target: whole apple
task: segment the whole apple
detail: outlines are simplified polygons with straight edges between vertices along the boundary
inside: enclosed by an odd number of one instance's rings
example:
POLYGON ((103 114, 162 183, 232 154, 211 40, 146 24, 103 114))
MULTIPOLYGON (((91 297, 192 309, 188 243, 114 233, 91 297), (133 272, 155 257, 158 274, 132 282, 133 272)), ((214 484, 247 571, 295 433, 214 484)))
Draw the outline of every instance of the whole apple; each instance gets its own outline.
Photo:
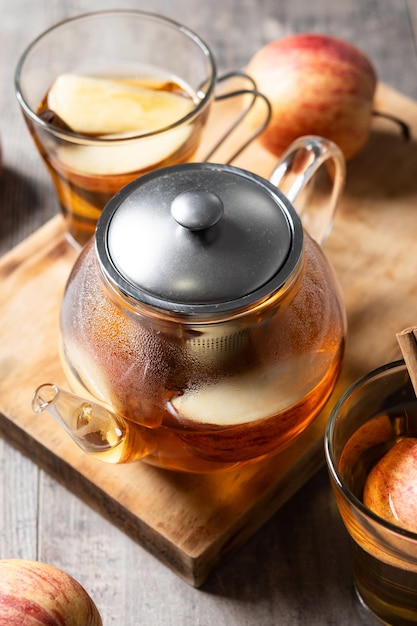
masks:
POLYGON ((382 518, 400 527, 417 533, 417 438, 410 437, 399 440, 377 463, 370 472, 365 485, 363 499, 365 506, 382 518))
MULTIPOLYGON (((278 156, 297 138, 304 135, 318 135, 331 140, 339 146, 347 161, 359 152, 366 142, 370 133, 373 103, 377 79, 375 70, 369 59, 359 50, 347 42, 331 36, 307 33, 294 35, 270 42, 253 55, 246 69, 255 82, 258 89, 269 99, 272 109, 271 121, 260 137, 260 141, 269 151, 278 156)), ((254 107, 248 118, 250 126, 256 127, 264 112, 260 101, 254 107)))
POLYGON ((42 562, 18 559, 2 559, 0 563, 0 626, 57 626, 102 626, 102 621, 96 605, 81 584, 65 572, 50 565, 42 562))

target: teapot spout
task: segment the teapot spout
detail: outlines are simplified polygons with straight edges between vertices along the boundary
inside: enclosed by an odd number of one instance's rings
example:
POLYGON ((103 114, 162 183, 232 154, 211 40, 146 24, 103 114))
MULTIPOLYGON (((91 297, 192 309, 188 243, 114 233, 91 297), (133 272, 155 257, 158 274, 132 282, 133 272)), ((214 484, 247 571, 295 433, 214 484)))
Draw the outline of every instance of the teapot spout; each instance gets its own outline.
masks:
POLYGON ((66 391, 53 384, 43 384, 36 389, 32 401, 32 409, 39 414, 45 411, 55 419, 66 431, 82 450, 101 460, 113 463, 124 463, 139 460, 151 452, 153 447, 149 437, 141 437, 137 428, 122 417, 102 406, 66 391))

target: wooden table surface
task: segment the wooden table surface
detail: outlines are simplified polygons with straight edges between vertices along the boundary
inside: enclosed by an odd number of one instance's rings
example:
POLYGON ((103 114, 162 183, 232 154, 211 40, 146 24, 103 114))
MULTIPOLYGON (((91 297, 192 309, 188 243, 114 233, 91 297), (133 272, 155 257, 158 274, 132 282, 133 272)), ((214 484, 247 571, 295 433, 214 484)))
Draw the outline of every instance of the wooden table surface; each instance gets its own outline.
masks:
MULTIPOLYGON (((201 589, 194 589, 161 564, 112 524, 40 469, 29 459, 0 438, 0 558, 22 558, 42 560, 60 567, 76 577, 87 589, 98 605, 105 626, 209 626, 333 625, 343 626, 366 623, 356 607, 351 580, 350 543, 333 501, 325 469, 320 470, 266 525, 216 569, 201 589)), ((417 3, 413 0, 289 0, 125 0, 122 5, 164 14, 182 22, 196 31, 206 40, 215 54, 220 72, 243 67, 258 48, 268 41, 290 33, 311 31, 328 33, 347 39, 365 51, 372 60, 382 81, 417 100, 417 3)), ((109 0, 52 0, 34 3, 29 0, 0 0, 2 53, 0 61, 0 135, 3 159, 3 170, 0 182, 0 254, 4 254, 57 213, 57 205, 51 183, 25 127, 14 96, 13 78, 16 62, 23 48, 39 33, 59 20, 87 11, 112 7, 118 4, 109 0)), ((28 311, 27 324, 36 312, 28 311)), ((19 383, 16 379, 15 390, 19 394, 19 383)))

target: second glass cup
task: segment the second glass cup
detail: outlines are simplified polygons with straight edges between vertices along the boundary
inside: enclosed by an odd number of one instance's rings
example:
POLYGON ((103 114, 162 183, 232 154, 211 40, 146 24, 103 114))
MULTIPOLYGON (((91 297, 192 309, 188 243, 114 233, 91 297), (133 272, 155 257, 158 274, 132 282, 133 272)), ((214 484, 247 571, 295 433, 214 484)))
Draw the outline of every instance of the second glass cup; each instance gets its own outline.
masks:
POLYGON ((417 523, 414 485, 417 479, 417 401, 405 362, 399 361, 384 366, 368 374, 349 388, 332 411, 325 436, 325 448, 331 483, 342 519, 353 541, 353 569, 355 589, 366 614, 366 624, 374 615, 380 623, 395 626, 417 624, 417 523))
POLYGON ((38 37, 24 52, 18 63, 15 80, 17 98, 31 133, 52 177, 67 227, 69 239, 82 246, 93 233, 102 208, 121 187, 146 172, 161 167, 193 160, 214 96, 216 81, 216 66, 210 49, 197 35, 184 26, 158 15, 138 11, 114 10, 82 15, 57 24, 38 37))

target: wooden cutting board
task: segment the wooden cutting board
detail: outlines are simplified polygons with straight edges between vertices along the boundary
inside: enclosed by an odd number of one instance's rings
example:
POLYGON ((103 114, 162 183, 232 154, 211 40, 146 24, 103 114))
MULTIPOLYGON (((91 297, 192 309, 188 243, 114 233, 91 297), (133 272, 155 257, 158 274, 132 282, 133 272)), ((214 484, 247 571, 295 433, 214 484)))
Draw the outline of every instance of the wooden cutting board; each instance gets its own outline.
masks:
MULTIPOLYGON (((77 254, 65 241, 62 219, 58 216, 0 260, 0 431, 2 435, 111 520, 192 585, 200 586, 220 559, 240 545, 304 484, 323 463, 323 434, 329 410, 343 389, 359 376, 373 368, 401 356, 394 333, 417 322, 417 143, 404 141, 397 125, 376 117, 371 138, 362 153, 349 164, 346 189, 339 207, 333 230, 324 247, 338 275, 345 297, 348 315, 349 335, 345 366, 338 386, 325 411, 294 445, 274 458, 239 472, 210 476, 185 475, 159 470, 141 463, 112 466, 86 456, 47 415, 37 416, 31 411, 31 399, 34 389, 43 382, 53 382, 66 387, 57 352, 57 323, 59 306, 65 282, 77 254)), ((382 84, 377 93, 377 109, 401 118, 417 133, 417 104, 382 84)), ((268 177, 276 159, 254 144, 236 161, 238 165, 268 177)), ((205 137, 205 146, 211 141, 233 112, 233 105, 217 105, 205 137)))

